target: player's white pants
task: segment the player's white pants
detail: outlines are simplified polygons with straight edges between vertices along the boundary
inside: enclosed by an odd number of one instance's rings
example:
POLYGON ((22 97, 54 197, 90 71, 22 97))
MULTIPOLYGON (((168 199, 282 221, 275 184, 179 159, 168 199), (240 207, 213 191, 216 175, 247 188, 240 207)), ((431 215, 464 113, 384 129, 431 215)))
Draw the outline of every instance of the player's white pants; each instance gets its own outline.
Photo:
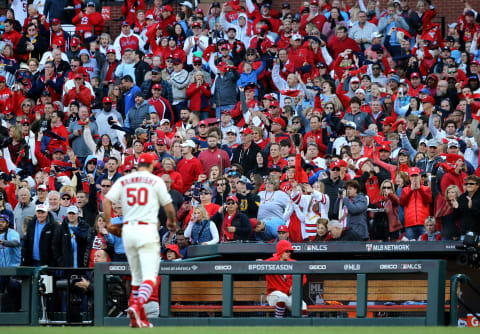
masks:
MULTIPOLYGON (((267 296, 267 301, 270 306, 275 306, 279 302, 284 302, 287 308, 291 311, 292 303, 292 296, 288 296, 288 295, 280 291, 276 290, 277 291, 274 291, 268 295, 267 296)), ((302 310, 306 310, 308 308, 307 307, 306 303, 302 300, 302 310)))
POLYGON ((152 224, 148 225, 138 225, 130 222, 122 228, 122 237, 126 254, 131 271, 132 285, 139 286, 146 280, 150 280, 155 283, 157 279, 160 262, 160 241, 156 225, 152 224))

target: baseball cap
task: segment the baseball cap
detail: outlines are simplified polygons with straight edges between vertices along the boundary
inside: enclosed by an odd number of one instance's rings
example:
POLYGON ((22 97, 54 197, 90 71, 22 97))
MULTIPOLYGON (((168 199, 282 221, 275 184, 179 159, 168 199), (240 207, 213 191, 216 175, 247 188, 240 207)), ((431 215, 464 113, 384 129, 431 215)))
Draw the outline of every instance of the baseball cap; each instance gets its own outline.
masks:
POLYGON ((278 172, 282 172, 282 168, 279 165, 275 165, 275 164, 271 166, 269 170, 269 172, 275 171, 278 172))
POLYGON ((332 161, 329 166, 329 169, 332 170, 334 168, 340 168, 341 166, 340 167, 340 163, 337 159, 336 161, 332 161))
POLYGON ((129 25, 128 21, 122 21, 121 26, 129 26, 129 25))
POLYGON ((360 79, 356 76, 355 76, 351 78, 350 83, 356 83, 354 82, 359 83, 360 81, 360 79))
POLYGON ((192 23, 192 28, 201 28, 201 23, 197 21, 192 23))
POLYGON ((231 195, 227 197, 226 202, 230 201, 239 202, 238 198, 236 197, 238 196, 232 195, 231 195))
POLYGON ((161 90, 162 88, 162 86, 158 83, 157 83, 153 85, 152 89, 156 89, 161 90))
POLYGON ((116 53, 115 49, 111 48, 109 50, 108 48, 106 52, 107 54, 110 53, 116 54, 116 53))
POLYGON ((63 154, 65 154, 64 150, 62 148, 58 148, 54 150, 54 153, 59 153, 59 152, 63 154))
POLYGON ((8 224, 9 220, 9 217, 5 214, 0 214, 0 220, 3 221, 7 222, 8 224))
POLYGON ((45 184, 41 184, 37 186, 37 191, 40 190, 48 191, 47 190, 47 186, 45 184))
MULTIPOLYGON (((74 75, 73 78, 74 79, 82 79, 83 77, 83 75, 79 73, 78 73, 74 75)), ((47 90, 45 91, 44 92, 44 93, 48 91, 47 90)))
POLYGON ((154 158, 152 154, 148 153, 142 153, 139 157, 139 163, 153 164, 154 158))
POLYGON ((183 143, 179 145, 182 147, 188 147, 195 148, 196 146, 194 142, 190 139, 188 140, 187 140, 183 143))
POLYGON ((73 206, 69 206, 67 209, 67 213, 73 213, 77 214, 79 211, 77 207, 72 205, 73 206))
POLYGON ((168 11, 173 12, 173 8, 169 5, 167 5, 163 7, 164 12, 165 11, 168 11))
POLYGON ((427 96, 426 97, 422 99, 422 103, 432 103, 430 104, 435 105, 435 101, 433 97, 429 95, 427 96))
POLYGON ((166 145, 166 140, 162 138, 158 138, 156 142, 157 145, 166 145))
POLYGON ((391 148, 390 145, 386 144, 381 144, 378 150, 379 151, 386 151, 391 152, 391 148))
POLYGON ((419 168, 417 167, 411 167, 410 169, 409 167, 408 174, 409 176, 418 175, 422 174, 421 173, 419 168))
POLYGON ((248 128, 243 128, 240 132, 243 134, 247 135, 252 134, 253 134, 253 133, 252 129, 248 128))
POLYGON ((168 119, 163 119, 160 121, 160 125, 166 124, 166 123, 170 124, 170 120, 168 119))
POLYGON ((349 127, 355 129, 356 129, 356 123, 352 121, 348 121, 345 125, 345 127, 349 127))
POLYGON ((199 122, 198 125, 199 126, 208 126, 208 123, 204 120, 203 120, 199 122))
POLYGON ((278 117, 274 119, 273 118, 272 123, 280 124, 279 125, 283 128, 285 128, 286 125, 284 120, 280 117, 278 117))
POLYGON ((280 225, 278 228, 277 232, 288 232, 288 227, 285 225, 280 225))
POLYGON ((296 33, 297 34, 293 34, 291 38, 293 40, 302 40, 302 36, 300 34, 296 33))
POLYGON ((376 136, 376 135, 375 131, 371 129, 366 129, 368 130, 364 130, 366 131, 359 136, 366 137, 372 137, 376 136))
POLYGON ((134 97, 140 97, 144 98, 144 96, 142 92, 141 91, 137 91, 136 93, 135 91, 134 97))
POLYGON ((435 139, 431 139, 427 142, 427 146, 430 147, 438 147, 438 145, 439 145, 437 140, 435 139))
POLYGON ((365 95, 365 90, 361 88, 358 88, 355 92, 355 94, 360 93, 364 95, 365 95))
POLYGON ((42 204, 38 204, 37 206, 36 204, 36 208, 35 211, 39 211, 48 212, 48 209, 46 205, 42 204))
POLYGON ((52 25, 56 25, 61 24, 61 21, 57 18, 53 18, 51 22, 52 25))
POLYGON ((203 60, 199 57, 195 56, 193 58, 193 63, 201 63, 202 61, 203 60))
POLYGON ((66 192, 62 192, 60 195, 60 197, 67 196, 70 198, 71 198, 71 197, 70 193, 66 192))
POLYGON ((171 244, 169 245, 168 245, 166 249, 167 251, 169 250, 174 252, 175 254, 176 252, 177 257, 180 257, 180 253, 179 246, 176 244, 171 244))
POLYGON ((388 81, 390 82, 393 81, 397 83, 400 83, 400 77, 396 74, 395 74, 391 76, 388 81))
POLYGON ((379 38, 383 37, 383 34, 380 33, 376 31, 372 33, 371 37, 372 39, 375 38, 379 38))
POLYGON ((409 156, 409 153, 407 149, 403 148, 399 150, 398 155, 404 155, 409 156))
POLYGON ((449 148, 453 147, 457 147, 458 149, 459 145, 459 144, 457 140, 450 140, 448 143, 447 147, 449 148))
POLYGON ((105 96, 102 101, 104 105, 105 104, 108 103, 112 103, 112 99, 108 96, 105 96))
POLYGON ((243 183, 247 185, 251 183, 249 179, 245 176, 242 176, 237 182, 239 182, 243 183))
POLYGON ((420 78, 420 74, 418 72, 414 72, 411 74, 411 78, 420 78))
POLYGON ((105 168, 105 164, 103 160, 98 160, 97 163, 96 167, 100 170, 105 168))
POLYGON ((147 15, 146 17, 147 21, 149 19, 154 19, 153 15, 151 14, 147 15))
POLYGON ((273 100, 270 104, 270 106, 279 107, 280 106, 278 101, 277 100, 273 100))

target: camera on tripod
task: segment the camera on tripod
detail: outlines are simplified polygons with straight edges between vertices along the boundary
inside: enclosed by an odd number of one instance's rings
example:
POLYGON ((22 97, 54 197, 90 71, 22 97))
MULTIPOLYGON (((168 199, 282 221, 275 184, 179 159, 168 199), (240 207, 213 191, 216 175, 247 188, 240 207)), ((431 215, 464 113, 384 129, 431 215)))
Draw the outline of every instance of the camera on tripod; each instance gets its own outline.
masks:
POLYGON ((457 262, 461 265, 469 265, 474 268, 480 268, 480 242, 479 235, 475 233, 470 231, 465 234, 462 245, 457 245, 455 248, 466 251, 457 258, 457 262))

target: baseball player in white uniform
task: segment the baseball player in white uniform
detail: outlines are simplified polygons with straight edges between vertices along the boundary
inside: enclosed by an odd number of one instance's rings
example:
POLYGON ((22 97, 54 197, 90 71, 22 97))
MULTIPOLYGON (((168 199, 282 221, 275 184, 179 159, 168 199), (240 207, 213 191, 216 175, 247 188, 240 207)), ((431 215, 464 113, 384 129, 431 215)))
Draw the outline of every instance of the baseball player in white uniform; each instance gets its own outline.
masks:
POLYGON ((158 231, 158 211, 162 205, 169 220, 175 222, 175 210, 173 206, 171 197, 162 178, 152 175, 154 157, 148 153, 144 153, 139 156, 138 168, 136 172, 123 176, 115 182, 103 201, 103 210, 108 229, 112 234, 122 235, 125 251, 131 269, 132 283, 132 293, 130 297, 128 312, 131 320, 130 327, 153 327, 147 319, 143 306, 149 298, 155 286, 160 264, 160 243, 158 231), (124 222, 121 228, 110 223, 112 203, 118 200, 122 203, 124 222))

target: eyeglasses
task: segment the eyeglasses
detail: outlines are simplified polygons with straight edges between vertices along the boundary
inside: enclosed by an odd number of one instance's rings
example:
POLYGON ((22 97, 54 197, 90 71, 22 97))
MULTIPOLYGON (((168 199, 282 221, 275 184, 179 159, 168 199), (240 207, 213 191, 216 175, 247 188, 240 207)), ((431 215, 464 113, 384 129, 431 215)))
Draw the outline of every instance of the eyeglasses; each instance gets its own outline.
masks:
POLYGON ((201 63, 197 63, 199 62, 192 64, 195 66, 199 66, 203 64, 201 63))
POLYGON ((200 195, 210 195, 210 193, 208 192, 200 192, 200 195))
POLYGON ((217 187, 222 186, 226 186, 226 184, 224 183, 217 183, 217 187))
POLYGON ((302 123, 298 121, 294 121, 294 122, 291 123, 293 124, 298 124, 302 123))
POLYGON ((29 104, 26 104, 22 105, 22 107, 30 107, 33 105, 29 104))
POLYGON ((227 204, 225 205, 233 205, 237 202, 229 201, 225 203, 227 204))
POLYGON ((93 164, 96 165, 96 161, 90 161, 86 164, 89 165, 93 164))
POLYGON ((112 186, 110 185, 104 185, 106 184, 100 186, 103 188, 108 188, 112 186))
POLYGON ((69 216, 70 214, 75 215, 77 213, 72 212, 68 212, 69 216))
POLYGON ((330 106, 331 107, 325 107, 325 109, 329 110, 333 110, 334 108, 330 106))
POLYGON ((473 186, 478 184, 476 183, 468 182, 470 183, 465 183, 465 185, 473 185, 473 186))
POLYGON ((270 106, 269 109, 275 109, 277 107, 275 106, 270 106))
POLYGON ((340 168, 333 168, 332 171, 340 171, 340 168))
POLYGON ((70 200, 70 198, 68 197, 63 197, 62 200, 70 200))
POLYGON ((392 189, 392 187, 390 187, 385 186, 385 187, 382 188, 386 189, 392 189))

